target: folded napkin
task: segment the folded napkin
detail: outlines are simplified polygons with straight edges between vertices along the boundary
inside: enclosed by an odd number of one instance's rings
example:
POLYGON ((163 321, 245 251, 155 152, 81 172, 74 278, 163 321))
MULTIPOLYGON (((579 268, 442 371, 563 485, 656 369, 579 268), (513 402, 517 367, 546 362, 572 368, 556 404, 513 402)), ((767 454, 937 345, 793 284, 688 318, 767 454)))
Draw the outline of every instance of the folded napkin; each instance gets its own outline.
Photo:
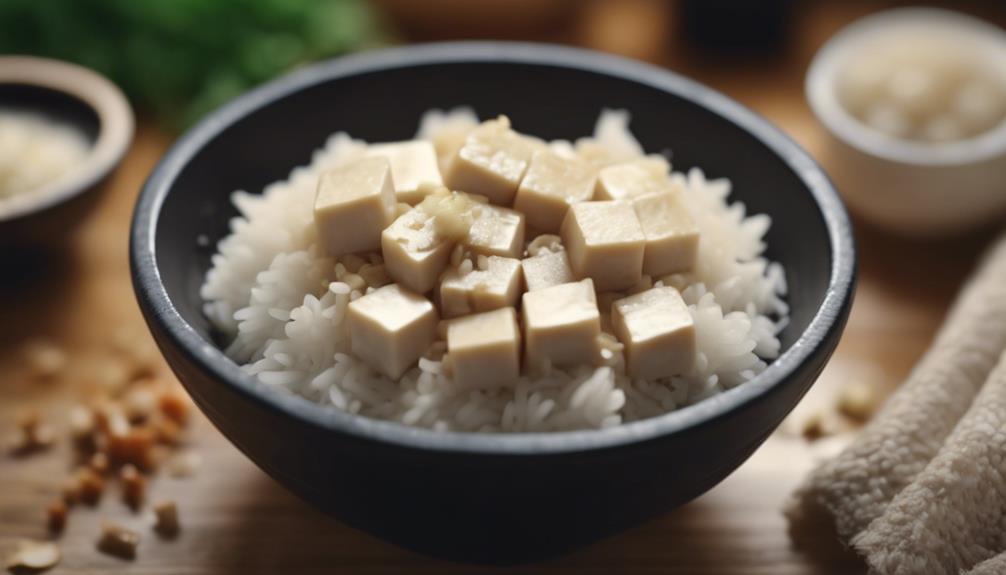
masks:
POLYGON ((1006 403, 999 399, 1005 368, 993 370, 1006 346, 1006 235, 990 248, 976 273, 968 280, 929 350, 910 375, 847 449, 813 471, 793 496, 785 509, 795 543, 801 543, 800 535, 822 525, 833 528, 842 542, 853 545, 879 574, 954 573, 973 567, 995 571, 996 565, 976 567, 976 564, 1006 549, 999 541, 1003 530, 1001 506, 1006 503, 1006 463, 1001 456, 1006 447, 1004 422, 991 419, 1006 417, 1006 403), (987 528, 996 533, 962 549, 963 539, 987 528), (940 515, 938 499, 956 507, 952 518, 949 512, 940 515), (964 461, 977 452, 986 458, 962 467, 964 461), (998 428, 989 432, 990 421, 997 421, 998 428), (1000 520, 995 527, 983 521, 1000 520))

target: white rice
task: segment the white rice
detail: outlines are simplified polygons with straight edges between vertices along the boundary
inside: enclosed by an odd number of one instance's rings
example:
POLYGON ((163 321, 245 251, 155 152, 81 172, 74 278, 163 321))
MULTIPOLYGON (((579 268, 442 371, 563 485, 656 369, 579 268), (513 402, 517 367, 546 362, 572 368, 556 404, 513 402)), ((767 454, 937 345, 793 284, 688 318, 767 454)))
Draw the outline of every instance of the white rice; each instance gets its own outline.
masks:
POLYGON ((55 121, 37 113, 23 110, 0 108, 0 205, 14 197, 39 191, 67 174, 83 163, 90 150, 90 145, 85 135, 73 126, 55 121))
MULTIPOLYGON (((604 353, 607 365, 550 370, 538 378, 521 377, 513 387, 488 391, 459 389, 441 372, 442 343, 395 383, 351 355, 347 329, 343 321, 348 303, 365 293, 354 270, 361 262, 344 258, 337 262, 319 255, 311 213, 318 174, 361 155, 367 145, 342 133, 332 136, 306 167, 295 167, 288 179, 268 185, 260 196, 237 190, 232 197, 241 215, 230 222, 232 233, 220 242, 201 292, 209 320, 232 341, 226 352, 265 386, 355 414, 439 430, 502 432, 546 431, 602 428, 675 410, 746 382, 764 369, 781 351, 777 334, 788 318, 783 269, 761 256, 770 219, 764 215, 747 216, 743 203, 727 203, 731 187, 729 180, 707 180, 699 169, 670 176, 684 188, 686 204, 701 230, 698 263, 692 272, 658 280, 680 289, 696 324, 698 359, 693 374, 656 381, 632 380, 623 373, 621 347, 613 340, 604 353)), ((643 149, 628 130, 628 113, 607 111, 601 113, 593 138, 577 140, 576 146, 598 145, 620 158, 639 156, 643 149)), ((470 109, 430 112, 422 119, 419 137, 431 139, 442 130, 459 130, 478 122, 470 109)), ((572 150, 569 142, 554 142, 555 148, 572 150)))

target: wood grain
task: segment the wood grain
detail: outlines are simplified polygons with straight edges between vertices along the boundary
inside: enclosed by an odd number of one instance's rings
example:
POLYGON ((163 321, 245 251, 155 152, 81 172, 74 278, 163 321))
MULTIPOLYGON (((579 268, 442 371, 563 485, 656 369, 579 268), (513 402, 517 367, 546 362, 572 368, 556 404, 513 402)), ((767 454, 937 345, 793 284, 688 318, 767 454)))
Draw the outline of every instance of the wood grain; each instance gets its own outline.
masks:
MULTIPOLYGON (((818 384, 786 423, 740 470, 695 502, 654 521, 570 555, 540 565, 497 571, 551 573, 830 574, 863 572, 856 560, 831 554, 807 554, 791 549, 780 510, 784 499, 815 460, 842 446, 848 434, 809 444, 798 436, 801 417, 832 404, 835 391, 854 379, 889 390, 906 375, 929 342, 957 288, 987 237, 987 233, 951 241, 923 243, 894 239, 857 224, 861 262, 859 287, 850 322, 837 352, 818 384)), ((154 499, 177 498, 184 530, 176 541, 161 540, 151 532, 148 517, 131 513, 115 496, 108 496, 98 508, 75 511, 60 542, 65 558, 54 573, 153 573, 192 574, 261 573, 471 573, 473 568, 445 563, 403 551, 326 518, 278 486, 201 419, 196 424, 194 447, 205 461, 202 470, 192 479, 159 478, 153 485, 154 499), (114 518, 143 532, 138 561, 112 559, 93 550, 99 524, 105 518, 114 518)), ((126 254, 129 220, 138 188, 169 143, 169 137, 144 124, 129 155, 107 187, 101 206, 63 250, 16 258, 3 271, 0 294, 10 304, 0 314, 0 432, 8 432, 19 409, 36 406, 53 422, 62 422, 66 406, 79 391, 73 376, 47 385, 29 382, 18 349, 27 338, 44 335, 71 350, 75 359, 101 354, 120 325, 143 329, 130 284, 126 254)), ((802 98, 802 70, 821 41, 865 8, 817 6, 803 11, 795 45, 780 62, 724 65, 702 63, 674 51, 660 61, 732 95, 774 121, 815 154, 820 152, 821 133, 802 98)), ((25 459, 0 458, 0 558, 11 551, 19 538, 45 538, 43 514, 70 465, 70 453, 60 449, 25 459)))

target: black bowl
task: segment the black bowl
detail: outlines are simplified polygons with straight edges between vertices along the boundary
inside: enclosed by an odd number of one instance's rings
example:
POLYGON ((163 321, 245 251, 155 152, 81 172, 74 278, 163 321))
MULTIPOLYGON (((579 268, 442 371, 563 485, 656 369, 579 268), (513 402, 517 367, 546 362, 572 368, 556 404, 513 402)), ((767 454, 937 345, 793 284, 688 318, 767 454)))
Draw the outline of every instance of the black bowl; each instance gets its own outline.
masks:
POLYGON ((396 49, 339 59, 296 72, 244 96, 216 112, 183 137, 163 159, 143 189, 133 220, 131 255, 134 286, 145 317, 166 358, 202 410, 232 442, 285 487, 348 524, 406 548, 441 557, 472 562, 522 562, 554 555, 610 535, 681 505, 714 486, 752 454, 812 385, 837 343, 849 311, 855 274, 853 239, 845 210, 826 176, 803 150, 766 122, 726 97, 666 71, 613 57, 568 48, 508 43, 454 43, 396 49), (602 431, 515 435, 434 432, 362 418, 261 389, 214 345, 198 292, 213 248, 207 248, 227 233, 227 220, 236 213, 227 198, 234 189, 258 190, 306 161, 331 132, 342 130, 374 142, 410 138, 425 109, 472 105, 483 118, 507 113, 519 129, 546 138, 574 138, 588 133, 603 106, 631 110, 633 130, 648 151, 673 150, 676 170, 700 165, 711 176, 733 178, 735 194, 752 212, 772 215, 768 256, 786 266, 792 320, 782 334, 784 353, 753 381, 693 406, 663 416, 602 431))
POLYGON ((90 151, 83 163, 57 182, 52 183, 44 193, 15 198, 0 206, 0 259, 37 248, 58 246, 97 204, 102 184, 120 162, 129 148, 133 132, 133 116, 127 100, 118 88, 105 78, 88 69, 61 61, 22 56, 0 56, 0 107, 30 111, 78 129, 90 142, 90 151))

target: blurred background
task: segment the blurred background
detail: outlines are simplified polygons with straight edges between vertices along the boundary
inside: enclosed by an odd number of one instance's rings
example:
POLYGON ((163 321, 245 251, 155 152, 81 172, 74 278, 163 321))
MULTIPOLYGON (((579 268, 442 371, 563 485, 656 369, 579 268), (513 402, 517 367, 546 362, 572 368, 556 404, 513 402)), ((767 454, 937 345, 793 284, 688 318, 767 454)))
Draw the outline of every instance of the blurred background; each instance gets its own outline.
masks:
MULTIPOLYGON (((42 246, 0 242, 0 296, 15 304, 0 311, 0 431, 21 427, 25 412, 60 425, 85 384, 98 388, 132 377, 130 369, 170 383, 174 380, 153 349, 133 299, 126 251, 132 206, 144 179, 176 137, 211 110, 255 86, 311 62, 350 52, 415 42, 484 38, 560 43, 608 52, 656 64, 707 84, 767 117, 814 155, 840 185, 851 180, 846 157, 832 153, 830 131, 814 114, 804 92, 808 66, 823 45, 845 26, 869 14, 909 4, 883 1, 571 0, 61 0, 1 0, 0 5, 0 55, 35 55, 76 63, 106 76, 125 93, 137 116, 134 137, 120 165, 99 187, 93 209, 76 219, 72 232, 42 246)), ((835 401, 849 380, 864 384, 877 401, 902 380, 925 349, 962 280, 1003 220, 999 215, 939 235, 905 234, 854 209, 861 278, 852 317, 839 349, 820 382, 784 428, 751 461, 714 491, 671 515, 543 567, 564 570, 635 568, 687 573, 862 573, 856 561, 838 556, 813 558, 791 549, 779 511, 782 501, 815 459, 841 445, 842 436, 869 416, 842 417, 835 401)), ((420 558, 330 522, 267 479, 203 421, 196 418, 188 441, 204 463, 191 484, 159 480, 159 491, 183 501, 191 532, 173 544, 155 544, 136 565, 114 562, 93 553, 93 534, 103 515, 76 516, 64 539, 64 572, 130 571, 191 573, 270 572, 283 568, 343 565, 358 572, 449 571, 456 568, 420 558)), ((0 458, 0 557, 15 547, 16 539, 46 537, 45 510, 67 468, 66 448, 45 449, 39 457, 0 458)), ((1006 20, 1006 1, 929 3, 973 16, 1001 28, 1006 20)), ((104 516, 129 514, 106 505, 104 516)), ((991 106, 1006 107, 1001 93, 991 106)), ((0 157, 0 184, 7 168, 0 157)))

